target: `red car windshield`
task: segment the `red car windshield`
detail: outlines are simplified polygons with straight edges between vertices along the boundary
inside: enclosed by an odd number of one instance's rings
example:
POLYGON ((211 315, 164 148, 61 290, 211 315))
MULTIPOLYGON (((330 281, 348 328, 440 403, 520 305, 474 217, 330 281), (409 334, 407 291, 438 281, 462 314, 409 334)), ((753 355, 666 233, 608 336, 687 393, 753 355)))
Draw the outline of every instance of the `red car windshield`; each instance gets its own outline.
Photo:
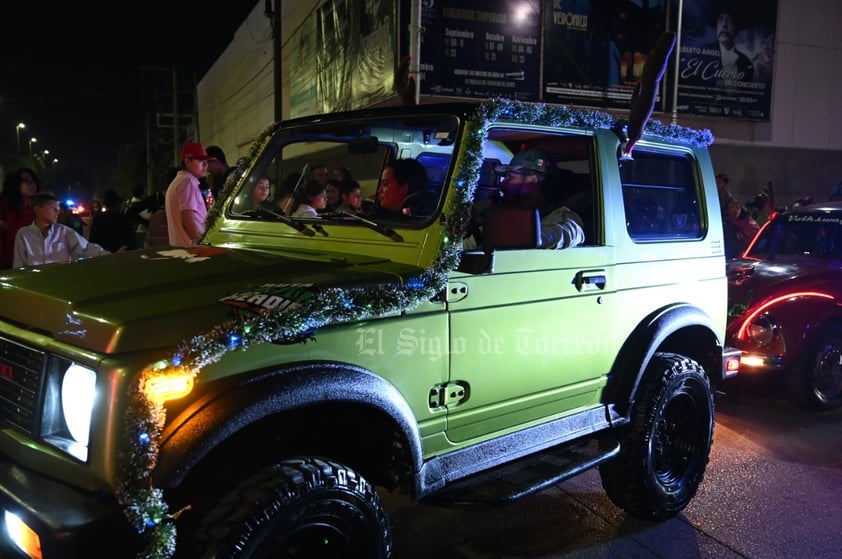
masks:
POLYGON ((773 258, 777 255, 798 255, 831 258, 842 258, 842 213, 817 212, 812 214, 797 213, 780 215, 765 227, 755 240, 746 255, 747 257, 764 260, 773 258))

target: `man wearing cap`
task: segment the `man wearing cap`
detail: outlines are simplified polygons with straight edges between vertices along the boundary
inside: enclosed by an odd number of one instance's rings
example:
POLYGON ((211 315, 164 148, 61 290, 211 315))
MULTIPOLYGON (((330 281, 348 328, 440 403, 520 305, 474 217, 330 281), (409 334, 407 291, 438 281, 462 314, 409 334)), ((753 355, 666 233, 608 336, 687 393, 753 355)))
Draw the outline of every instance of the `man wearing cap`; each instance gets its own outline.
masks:
POLYGON ((506 174, 501 186, 504 190, 503 203, 516 203, 538 209, 540 215, 542 248, 551 249, 562 249, 583 244, 585 240, 584 226, 580 217, 570 209, 561 205, 562 185, 558 181, 559 172, 556 163, 549 155, 540 149, 530 148, 521 151, 513 157, 509 164, 497 166, 495 171, 506 174))
POLYGON ((219 199, 222 193, 223 188, 228 177, 234 168, 228 166, 227 160, 224 152, 220 146, 212 145, 206 148, 208 158, 207 177, 200 182, 206 182, 212 194, 214 200, 219 199))
POLYGON ((202 195, 199 184, 200 178, 204 177, 207 171, 208 153, 201 144, 190 142, 185 145, 181 151, 182 167, 166 190, 165 205, 168 229, 169 243, 174 246, 189 246, 195 244, 204 235, 207 207, 202 195))

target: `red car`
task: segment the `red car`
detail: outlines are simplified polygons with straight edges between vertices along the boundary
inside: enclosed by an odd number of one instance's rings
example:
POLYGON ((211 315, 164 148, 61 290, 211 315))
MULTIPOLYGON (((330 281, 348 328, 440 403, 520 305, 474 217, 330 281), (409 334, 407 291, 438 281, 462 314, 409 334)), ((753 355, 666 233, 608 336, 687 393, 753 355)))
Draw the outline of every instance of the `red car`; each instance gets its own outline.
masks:
POLYGON ((740 373, 752 374, 777 371, 784 376, 788 394, 796 404, 813 409, 828 409, 842 405, 842 203, 824 203, 794 209, 780 214, 762 228, 744 253, 727 264, 729 281, 727 343, 742 350, 740 373))

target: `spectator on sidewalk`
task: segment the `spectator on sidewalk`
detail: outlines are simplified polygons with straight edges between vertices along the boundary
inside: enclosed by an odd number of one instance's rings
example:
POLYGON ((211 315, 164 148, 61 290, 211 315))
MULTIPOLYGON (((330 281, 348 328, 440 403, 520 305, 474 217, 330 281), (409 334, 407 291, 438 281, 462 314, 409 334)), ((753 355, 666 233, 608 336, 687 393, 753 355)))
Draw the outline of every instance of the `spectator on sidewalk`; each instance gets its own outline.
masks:
POLYGON ((200 190, 199 179, 205 176, 207 168, 208 153, 201 144, 190 142, 185 145, 181 151, 182 163, 182 169, 178 171, 175 177, 167 188, 165 200, 169 243, 174 246, 190 246, 197 243, 205 231, 205 223, 207 216, 207 207, 200 190))
POLYGON ((59 210, 59 200, 50 193, 38 193, 32 196, 32 204, 34 215, 34 221, 18 231, 15 239, 13 264, 14 268, 52 263, 65 262, 85 258, 109 254, 107 250, 95 243, 90 242, 69 226, 58 223, 59 210))
POLYGON ((163 193, 157 193, 162 195, 158 199, 159 208, 152 214, 149 220, 149 225, 147 229, 146 236, 143 247, 148 248, 169 245, 169 240, 166 211, 163 193))
POLYGON ((32 223, 34 216, 32 205, 32 197, 39 191, 40 183, 37 176, 31 168, 22 168, 17 171, 6 176, 3 183, 3 189, 0 195, 0 268, 10 268, 13 264, 14 244, 17 231, 23 227, 32 223))
POLYGON ((721 211, 723 219, 729 215, 729 206, 734 197, 728 189, 730 181, 729 176, 723 173, 720 173, 715 176, 721 211))
POLYGON ((208 162, 208 173, 206 179, 213 201, 218 200, 222 194, 225 183, 228 177, 235 168, 229 166, 225 154, 221 147, 215 145, 207 146, 208 162))
POLYGON ((141 246, 149 224, 149 219, 156 209, 154 197, 147 195, 146 188, 142 185, 138 184, 132 191, 132 196, 125 206, 124 212, 128 217, 132 225, 136 240, 135 242, 136 246, 141 246))
POLYGON ((118 252, 122 250, 133 250, 138 247, 136 234, 129 216, 121 211, 122 200, 113 188, 105 192, 103 200, 105 211, 93 216, 90 231, 89 240, 103 247, 110 252, 118 252))
POLYGON ((723 226, 725 234, 725 250, 726 258, 731 258, 736 257, 743 253, 749 245, 760 228, 759 224, 755 220, 749 213, 747 209, 736 199, 732 199, 729 203, 728 212, 723 222, 723 226))

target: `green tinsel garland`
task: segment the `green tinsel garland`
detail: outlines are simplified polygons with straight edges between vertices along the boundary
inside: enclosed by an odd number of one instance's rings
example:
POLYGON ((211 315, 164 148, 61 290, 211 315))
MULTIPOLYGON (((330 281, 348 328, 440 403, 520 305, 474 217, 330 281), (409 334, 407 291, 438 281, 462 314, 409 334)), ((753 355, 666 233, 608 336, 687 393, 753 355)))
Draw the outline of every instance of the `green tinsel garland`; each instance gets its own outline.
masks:
MULTIPOLYGON (((624 130, 627 123, 619 118, 600 111, 542 104, 533 104, 503 99, 492 99, 478 104, 474 117, 467 124, 462 149, 455 164, 456 173, 453 179, 456 196, 454 209, 447 217, 442 245, 432 266, 403 285, 386 284, 354 289, 331 288, 320 291, 300 304, 219 324, 207 332, 182 341, 169 361, 152 364, 145 369, 130 392, 124 428, 131 438, 127 452, 122 455, 121 471, 122 477, 117 496, 131 525, 142 535, 147 545, 138 557, 161 559, 171 557, 175 550, 175 515, 169 512, 161 490, 151 487, 151 472, 156 466, 161 434, 166 416, 163 406, 147 399, 143 387, 149 378, 173 368, 182 368, 197 376, 205 366, 219 361, 228 351, 243 350, 254 344, 305 338, 326 324, 358 321, 415 308, 444 289, 450 273, 459 263, 463 238, 469 224, 471 203, 478 180, 489 124, 496 121, 506 121, 563 127, 576 127, 624 130)), ((647 134, 694 145, 709 145, 713 140, 711 133, 650 121, 645 129, 647 134)), ((279 125, 275 124, 264 130, 255 141, 248 156, 226 183, 222 194, 209 213, 207 223, 208 231, 221 214, 222 201, 231 195, 244 166, 258 154, 279 125)))

